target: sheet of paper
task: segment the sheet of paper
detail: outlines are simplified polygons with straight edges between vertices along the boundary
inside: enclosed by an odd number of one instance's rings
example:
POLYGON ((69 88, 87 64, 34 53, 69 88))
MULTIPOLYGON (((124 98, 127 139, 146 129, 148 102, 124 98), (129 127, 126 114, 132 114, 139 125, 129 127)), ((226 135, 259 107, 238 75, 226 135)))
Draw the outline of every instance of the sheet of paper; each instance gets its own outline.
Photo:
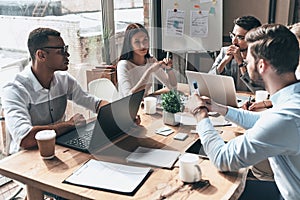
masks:
MULTIPOLYGON (((184 125, 197 125, 197 121, 195 117, 191 114, 186 112, 180 112, 175 114, 175 121, 178 122, 179 122, 184 125)), ((227 126, 232 125, 232 123, 228 121, 222 116, 217 116, 219 117, 209 117, 212 123, 215 127, 222 126, 227 126)))
POLYGON ((184 29, 185 23, 184 25, 185 12, 181 10, 177 10, 176 13, 174 10, 168 9, 167 11, 166 26, 166 35, 171 36, 183 37, 184 29))
POLYGON ((124 165, 106 162, 91 159, 83 165, 64 181, 70 183, 77 185, 86 186, 96 188, 103 189, 125 193, 130 193, 134 191, 147 175, 150 172, 151 168, 147 168, 131 166, 124 165))
POLYGON ((143 147, 138 147, 136 150, 127 157, 127 161, 129 162, 133 162, 143 164, 160 167, 165 168, 172 168, 175 162, 178 158, 181 152, 177 151, 160 149, 154 149, 143 147))

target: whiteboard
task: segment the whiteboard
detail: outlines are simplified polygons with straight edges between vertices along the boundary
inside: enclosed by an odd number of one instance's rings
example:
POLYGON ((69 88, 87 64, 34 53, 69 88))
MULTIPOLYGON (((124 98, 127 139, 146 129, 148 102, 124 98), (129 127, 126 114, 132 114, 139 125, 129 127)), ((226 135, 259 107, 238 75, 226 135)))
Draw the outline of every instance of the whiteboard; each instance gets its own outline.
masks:
POLYGON ((220 50, 222 46, 223 26, 223 0, 162 0, 162 46, 163 50, 174 52, 199 52, 216 51, 220 50), (177 3, 177 12, 174 12, 174 4, 177 3), (195 8, 198 4, 201 8, 195 8), (175 27, 175 31, 171 29, 175 27), (199 17, 196 15, 199 14, 199 17))

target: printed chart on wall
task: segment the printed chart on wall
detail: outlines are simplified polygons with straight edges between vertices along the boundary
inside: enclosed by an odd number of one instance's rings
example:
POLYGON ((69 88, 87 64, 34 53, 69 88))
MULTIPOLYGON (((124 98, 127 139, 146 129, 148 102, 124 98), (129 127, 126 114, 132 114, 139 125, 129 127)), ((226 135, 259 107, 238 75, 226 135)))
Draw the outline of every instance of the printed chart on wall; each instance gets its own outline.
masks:
POLYGON ((223 0, 162 0, 162 47, 164 50, 180 52, 199 51, 197 52, 215 51, 220 49, 222 45, 223 16, 222 12, 223 8, 223 0))

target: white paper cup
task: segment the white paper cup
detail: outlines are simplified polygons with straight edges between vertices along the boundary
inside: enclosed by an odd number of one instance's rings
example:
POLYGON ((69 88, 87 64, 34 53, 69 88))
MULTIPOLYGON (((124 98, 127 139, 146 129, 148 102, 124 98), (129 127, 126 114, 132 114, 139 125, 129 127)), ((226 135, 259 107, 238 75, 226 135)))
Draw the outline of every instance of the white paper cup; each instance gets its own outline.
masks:
POLYGON ((155 114, 156 112, 156 110, 157 98, 153 97, 145 97, 144 100, 144 112, 147 114, 155 114))
POLYGON ((258 102, 265 100, 268 98, 268 92, 264 90, 257 90, 255 93, 255 101, 258 102))
POLYGON ((35 138, 37 141, 37 142, 41 157, 44 159, 52 159, 55 155, 55 142, 56 132, 53 130, 43 130, 36 133, 35 138))
POLYGON ((198 155, 188 153, 184 153, 179 159, 179 176, 180 180, 184 182, 189 183, 197 182, 201 180, 202 176, 201 170, 199 164, 199 159, 198 155))

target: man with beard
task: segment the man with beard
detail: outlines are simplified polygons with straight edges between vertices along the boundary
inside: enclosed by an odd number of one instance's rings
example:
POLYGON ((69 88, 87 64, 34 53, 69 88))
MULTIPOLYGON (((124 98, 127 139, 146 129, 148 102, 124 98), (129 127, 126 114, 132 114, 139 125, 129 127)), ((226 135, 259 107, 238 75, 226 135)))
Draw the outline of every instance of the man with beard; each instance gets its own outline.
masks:
POLYGON ((214 74, 218 74, 223 75, 232 76, 235 82, 236 90, 241 91, 248 91, 248 89, 244 82, 239 78, 246 73, 247 69, 246 68, 246 64, 245 60, 247 53, 247 43, 245 40, 245 36, 248 31, 256 27, 261 26, 261 22, 256 18, 252 16, 243 16, 234 20, 234 26, 233 31, 229 33, 232 43, 233 44, 227 47, 222 47, 220 52, 215 61, 209 73, 214 74))
MULTIPOLYGON (((273 107, 263 112, 253 112, 222 105, 218 104, 206 97, 200 97, 194 94, 189 105, 190 111, 194 114, 198 121, 197 128, 198 133, 205 151, 210 159, 220 171, 236 171, 241 168, 247 167, 255 164, 267 158, 274 173, 274 179, 281 195, 280 199, 299 199, 300 191, 300 127, 300 82, 296 80, 295 73, 299 59, 299 48, 296 36, 284 25, 272 24, 274 25, 264 25, 249 32, 246 36, 246 40, 248 43, 247 63, 247 68, 250 78, 254 81, 261 77, 265 85, 266 90, 270 93, 270 98, 273 103, 273 107), (228 120, 232 121, 246 129, 245 134, 237 137, 225 144, 223 140, 213 126, 208 117, 208 111, 217 112, 225 116, 228 120)), ((259 192, 257 189, 258 196, 269 191, 259 192)))
POLYGON ((15 79, 3 87, 3 91, 2 106, 4 110, 5 120, 6 126, 10 134, 10 145, 9 154, 17 153, 21 149, 27 149, 37 145, 35 138, 36 133, 42 130, 52 129, 56 131, 57 136, 61 135, 79 126, 84 125, 86 121, 82 114, 77 113, 69 119, 65 121, 65 113, 67 105, 67 101, 70 100, 96 113, 101 106, 109 103, 85 92, 74 77, 67 73, 69 62, 69 58, 68 48, 58 31, 48 28, 37 28, 30 32, 27 45, 32 59, 32 66, 27 66, 23 71, 16 75, 15 79))

